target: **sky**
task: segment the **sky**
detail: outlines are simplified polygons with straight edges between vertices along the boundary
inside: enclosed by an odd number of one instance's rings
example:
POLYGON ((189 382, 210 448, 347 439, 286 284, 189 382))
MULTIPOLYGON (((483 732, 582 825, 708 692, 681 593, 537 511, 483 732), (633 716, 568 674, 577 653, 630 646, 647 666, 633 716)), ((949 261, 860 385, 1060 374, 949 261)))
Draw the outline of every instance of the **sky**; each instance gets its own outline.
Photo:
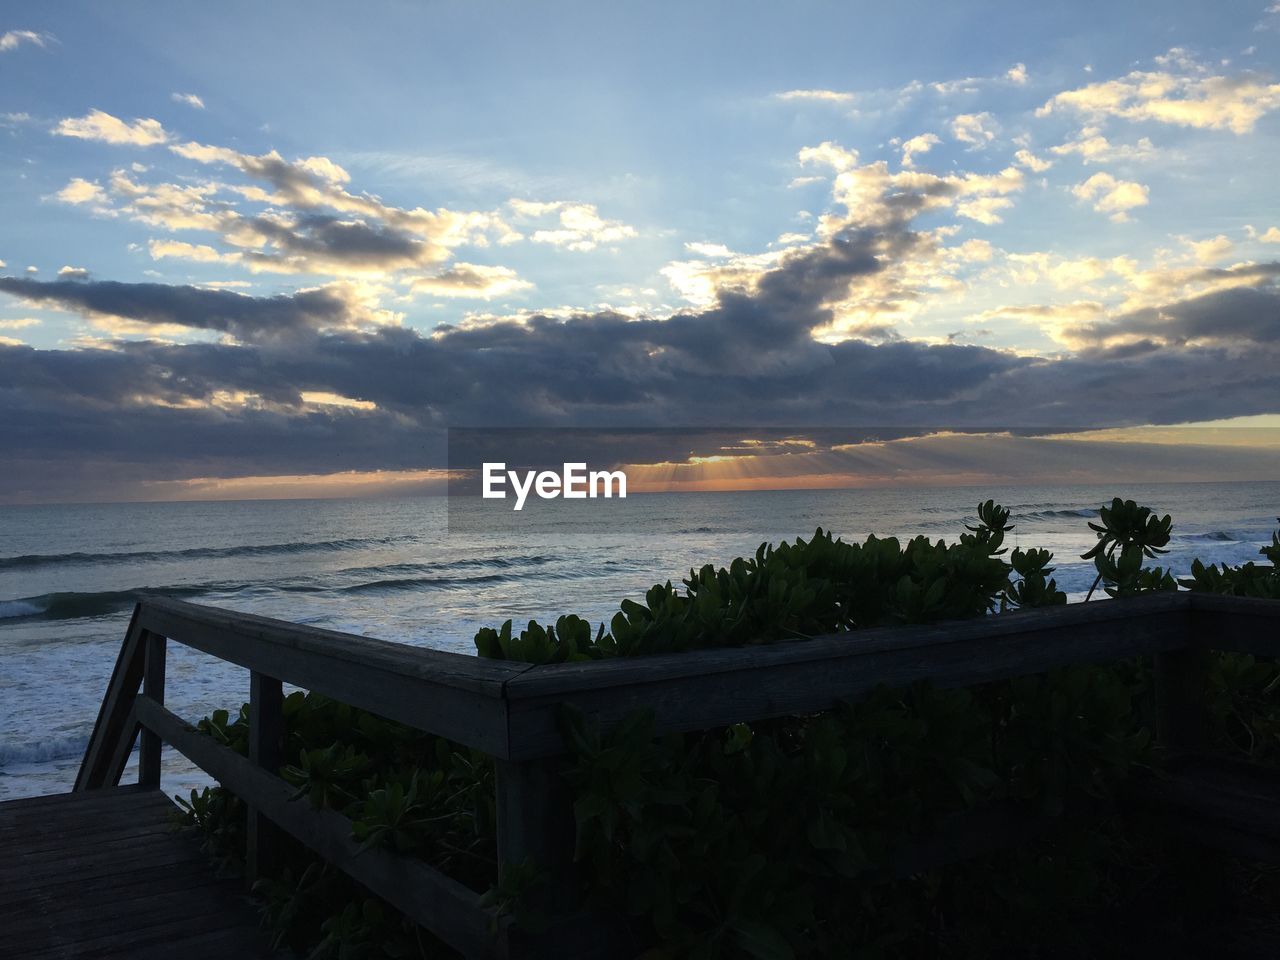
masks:
POLYGON ((404 492, 440 478, 448 427, 666 427, 804 430, 895 427, 894 439, 830 443, 820 472, 769 456, 815 455, 795 445, 703 446, 690 436, 633 464, 639 470, 717 470, 734 483, 963 482, 1050 476, 1261 479, 1280 475, 1280 3, 700 3, 696 4, 325 3, 9 4, 0 7, 0 502, 404 492))

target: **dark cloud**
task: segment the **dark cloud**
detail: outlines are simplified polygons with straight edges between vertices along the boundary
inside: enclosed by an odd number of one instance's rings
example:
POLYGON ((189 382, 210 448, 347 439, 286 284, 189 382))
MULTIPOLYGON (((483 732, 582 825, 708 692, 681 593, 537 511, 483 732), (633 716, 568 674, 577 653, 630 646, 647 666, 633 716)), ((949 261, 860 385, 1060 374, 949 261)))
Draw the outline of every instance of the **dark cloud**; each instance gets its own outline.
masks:
POLYGON ((294 262, 310 271, 319 266, 334 265, 361 270, 397 270, 432 263, 444 256, 439 247, 417 239, 411 232, 394 227, 322 215, 308 215, 288 223, 268 217, 257 217, 245 221, 254 232, 262 236, 278 253, 246 251, 241 254, 247 262, 263 265, 289 265, 294 262))
POLYGON ((351 305, 331 291, 320 289, 270 297, 251 297, 231 291, 149 283, 65 280, 43 282, 28 278, 0 277, 0 290, 34 304, 48 305, 83 313, 153 325, 171 325, 221 332, 245 341, 267 340, 353 324, 358 319, 351 305))
MULTIPOLYGON (((1154 349, 1157 342, 1176 344, 1204 341, 1280 345, 1280 291, 1272 287, 1236 287, 1178 302, 1126 313, 1108 321, 1078 326, 1067 331, 1070 338, 1088 343, 1103 344, 1118 338, 1138 337, 1146 349, 1154 349)), ((1280 263, 1253 266, 1254 275, 1280 274, 1280 263)))
MULTIPOLYGON (((330 291, 255 299, 224 291, 161 285, 0 279, 0 290, 34 301, 152 324, 172 324, 231 333, 240 343, 115 342, 110 350, 43 350, 0 346, 0 413, 9 472, 0 482, 0 496, 18 497, 44 474, 75 483, 88 462, 117 477, 176 478, 436 467, 445 465, 444 429, 449 426, 776 426, 794 428, 873 426, 909 434, 924 427, 1061 429, 1180 422, 1276 411, 1280 374, 1276 292, 1262 288, 1225 291, 1118 318, 1106 329, 1133 335, 1123 347, 1098 345, 1074 357, 1039 359, 972 345, 908 341, 819 343, 810 334, 833 320, 831 307, 854 284, 876 284, 890 265, 926 241, 904 229, 847 232, 823 246, 788 255, 749 292, 724 293, 713 307, 664 319, 634 319, 608 312, 437 330, 432 336, 397 327, 354 329, 352 306, 330 291), (366 406, 349 408, 306 398, 308 394, 336 395, 366 406)), ((669 455, 680 459, 692 452, 687 434, 671 441, 669 455)), ((660 441, 644 445, 647 460, 663 454, 660 441)))

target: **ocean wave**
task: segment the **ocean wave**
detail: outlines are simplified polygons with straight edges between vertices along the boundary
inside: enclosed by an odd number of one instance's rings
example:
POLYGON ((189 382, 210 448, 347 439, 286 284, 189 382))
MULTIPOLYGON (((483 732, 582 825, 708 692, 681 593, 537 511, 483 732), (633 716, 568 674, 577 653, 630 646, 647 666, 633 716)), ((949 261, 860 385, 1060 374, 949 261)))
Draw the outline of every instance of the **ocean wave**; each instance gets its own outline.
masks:
POLYGON ((1100 515, 1097 508, 1073 509, 1045 509, 1013 515, 1015 520, 1042 520, 1080 518, 1095 519, 1100 515))
POLYGON ((226 585, 203 584, 153 588, 138 588, 114 591, 80 592, 59 592, 0 601, 0 620, 70 620, 105 616, 129 610, 138 601, 147 597, 191 598, 216 590, 229 589, 226 585))
POLYGON ((1187 535, 1185 539, 1193 541, 1226 542, 1235 542, 1239 539, 1234 534, 1224 531, 1212 531, 1207 533, 1187 535))
POLYGON ((400 563, 346 568, 338 572, 345 575, 358 574, 428 574, 444 571, 493 568, 506 569, 544 565, 555 562, 557 558, 539 554, 521 556, 465 558, 437 563, 400 563))
POLYGON ((269 544, 250 544, 225 547, 197 547, 174 550, 127 551, 112 553, 77 552, 53 554, 32 554, 0 558, 0 569, 34 569, 47 566, 82 565, 128 561, 136 562, 271 556, 296 554, 320 550, 345 550, 384 545, 412 540, 416 538, 408 535, 378 538, 353 538, 323 541, 299 541, 269 544))
POLYGON ((10 764, 41 763, 84 755, 88 740, 86 733, 74 736, 70 736, 32 743, 8 744, 0 743, 0 769, 10 764))
POLYGON ((24 599, 18 600, 0 601, 0 619, 12 619, 29 617, 44 613, 45 607, 40 606, 37 601, 42 598, 34 598, 34 600, 28 600, 24 599))
POLYGON ((358 583, 336 588, 332 592, 353 595, 369 593, 384 593, 437 588, 446 588, 510 582, 521 578, 504 574, 490 574, 468 577, 412 577, 387 579, 358 583))
MULTIPOLYGON (((335 583, 326 577, 252 583, 211 582, 88 592, 55 592, 0 601, 0 622, 75 620, 106 616, 130 610, 134 604, 151 596, 192 600, 212 593, 260 596, 274 593, 297 594, 357 595, 368 593, 392 593, 518 581, 528 576, 514 570, 522 565, 537 566, 551 562, 554 558, 532 555, 489 559, 467 559, 435 564, 396 564, 343 571, 365 575, 356 582, 347 584, 335 583), (512 569, 510 573, 483 573, 467 576, 449 575, 447 571, 481 568, 485 566, 512 569), (397 572, 417 575, 400 577, 386 576, 397 572)), ((564 578, 575 579, 581 574, 573 570, 564 574, 564 578)))

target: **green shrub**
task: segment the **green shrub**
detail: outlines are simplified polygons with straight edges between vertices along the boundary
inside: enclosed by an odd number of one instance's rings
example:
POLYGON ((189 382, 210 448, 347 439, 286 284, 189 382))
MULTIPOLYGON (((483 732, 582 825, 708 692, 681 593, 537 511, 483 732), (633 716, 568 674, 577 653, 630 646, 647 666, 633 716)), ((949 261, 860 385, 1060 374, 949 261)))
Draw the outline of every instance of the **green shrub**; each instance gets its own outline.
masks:
MULTIPOLYGON (((569 716, 565 725, 583 891, 556 891, 558 904, 583 903, 624 917, 635 951, 655 957, 819 957, 850 954, 891 957, 938 956, 1079 956, 1150 882, 1157 856, 1110 819, 1082 826, 1066 815, 1054 835, 1007 853, 900 877, 892 869, 905 848, 951 817, 993 802, 1059 816, 1107 800, 1132 769, 1159 761, 1149 742, 1149 665, 1129 660, 1098 667, 1072 667, 965 690, 885 689, 826 713, 656 738, 650 716, 640 712, 610 732, 569 716)), ((966 618, 1009 609, 1063 604, 1047 550, 1005 550, 1009 512, 988 500, 956 543, 874 538, 850 545, 819 529, 811 539, 760 547, 755 556, 691 572, 681 588, 659 583, 596 630, 580 617, 479 631, 475 646, 484 657, 544 664, 796 640, 878 626, 966 618)), ((285 699, 286 777, 300 800, 347 814, 357 842, 425 859, 533 924, 523 893, 540 881, 536 864, 507 865, 500 881, 495 852, 493 762, 483 755, 317 695, 296 693, 285 699)), ((430 955, 428 937, 301 848, 290 850, 285 874, 262 883, 267 920, 281 942, 341 957, 430 955)), ((1251 759, 1273 762, 1280 753, 1279 673, 1274 663, 1225 653, 1214 658, 1210 700, 1217 743, 1251 759)), ((1168 544, 1172 520, 1119 498, 1101 512, 1093 558, 1101 585, 1113 598, 1178 587, 1167 571, 1142 566, 1168 544)), ((1194 566, 1187 589, 1280 598, 1280 533, 1263 552, 1272 565, 1194 566)), ((218 787, 191 795, 189 817, 222 857, 243 850, 243 806, 218 787)), ((233 721, 221 710, 201 723, 201 730, 246 754, 247 709, 233 721)))

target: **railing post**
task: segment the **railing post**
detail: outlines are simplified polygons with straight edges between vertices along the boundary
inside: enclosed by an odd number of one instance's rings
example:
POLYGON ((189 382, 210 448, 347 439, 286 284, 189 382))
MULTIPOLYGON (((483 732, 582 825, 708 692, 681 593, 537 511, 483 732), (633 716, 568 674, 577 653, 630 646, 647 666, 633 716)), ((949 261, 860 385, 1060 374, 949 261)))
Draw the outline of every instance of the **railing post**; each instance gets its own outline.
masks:
MULTIPOLYGON (((1153 663, 1157 739, 1175 761, 1178 755, 1203 750, 1208 744, 1207 685, 1210 653, 1196 642, 1199 617, 1189 613, 1186 630, 1187 646, 1155 655, 1153 663)), ((1194 942, 1201 937, 1205 922, 1214 914, 1216 898, 1221 892, 1220 861, 1183 829, 1176 828, 1168 835, 1166 851, 1167 869, 1174 882, 1171 906, 1176 916, 1180 914, 1184 933, 1194 942)))
POLYGON ((562 774, 568 758, 561 756, 524 762, 496 761, 497 819, 497 844, 499 865, 518 864, 530 858, 547 877, 549 890, 559 893, 571 891, 575 873, 573 860, 576 832, 572 791, 562 774))
POLYGON ((1208 738, 1207 686, 1209 662, 1209 651, 1192 643, 1186 647, 1154 655, 1153 667, 1156 714, 1156 730, 1158 741, 1166 748, 1175 753, 1196 751, 1206 747, 1208 738))
POLYGON ((527 894, 527 903, 552 918, 547 930, 536 934, 516 926, 505 931, 504 955, 521 960, 556 960, 631 955, 639 951, 626 929, 612 918, 584 912, 578 898, 582 878, 574 859, 576 836, 573 790, 563 775, 571 759, 565 755, 521 762, 496 760, 498 861, 501 868, 530 860, 541 876, 542 886, 527 894))
MULTIPOLYGON (((250 682, 249 733, 249 761, 274 775, 278 773, 282 760, 283 732, 283 694, 281 680, 253 671, 250 682)), ((278 859, 279 834, 277 828, 253 807, 249 807, 247 823, 247 876, 250 883, 267 874, 273 873, 278 859)))
MULTIPOLYGON (((164 703, 165 669, 167 642, 166 636, 149 631, 144 631, 142 637, 144 652, 143 694, 158 704, 164 703)), ((139 785, 159 789, 161 777, 162 739, 154 732, 144 727, 141 732, 139 767, 139 785)))

